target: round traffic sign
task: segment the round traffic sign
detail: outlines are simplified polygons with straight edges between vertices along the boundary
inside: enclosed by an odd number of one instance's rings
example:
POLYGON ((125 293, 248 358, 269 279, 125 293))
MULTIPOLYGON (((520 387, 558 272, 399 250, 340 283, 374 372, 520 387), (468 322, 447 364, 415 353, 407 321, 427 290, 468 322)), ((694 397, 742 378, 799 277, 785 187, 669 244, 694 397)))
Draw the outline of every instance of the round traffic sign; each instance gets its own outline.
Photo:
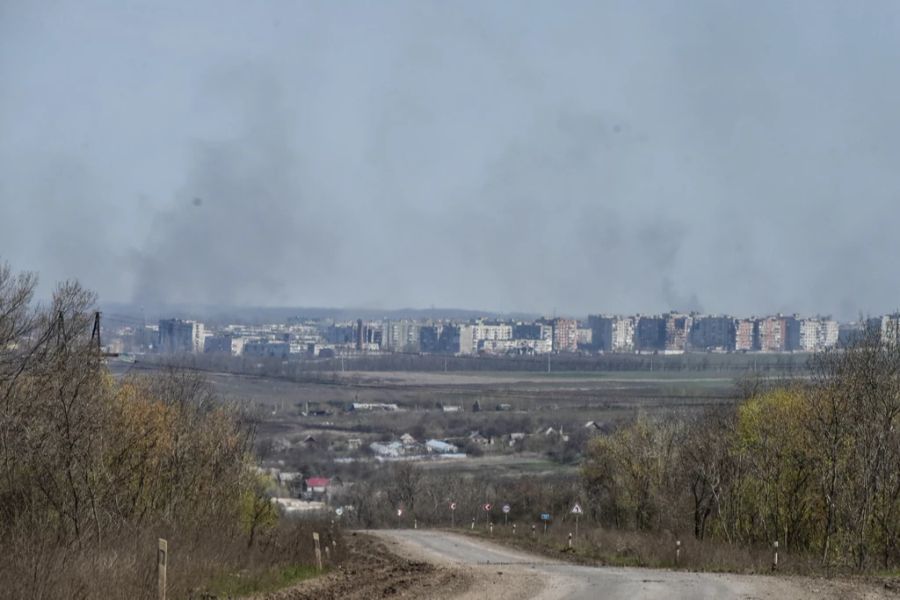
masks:
POLYGON ((457 503, 455 502, 450 502, 449 507, 451 511, 456 510, 457 506, 457 503))
POLYGON ((341 516, 343 513, 343 508, 341 507, 337 507, 335 510, 335 512, 337 516, 341 516))
POLYGON ((508 504, 504 504, 502 508, 502 512, 505 513, 509 513, 511 509, 510 505, 508 504))
POLYGON ((492 504, 488 503, 485 503, 483 506, 483 510, 487 512, 489 512, 492 508, 492 504))

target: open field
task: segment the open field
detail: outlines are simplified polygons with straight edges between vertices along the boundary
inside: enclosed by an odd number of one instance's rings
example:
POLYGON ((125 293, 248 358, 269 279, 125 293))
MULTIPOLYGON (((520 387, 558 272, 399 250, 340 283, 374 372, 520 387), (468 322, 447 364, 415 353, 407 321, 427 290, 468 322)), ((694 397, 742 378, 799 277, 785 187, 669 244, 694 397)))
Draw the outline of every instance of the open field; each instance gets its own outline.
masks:
MULTIPOLYGON (((314 378, 239 374, 205 371, 204 375, 221 398, 237 405, 255 422, 262 458, 282 469, 337 474, 352 480, 370 471, 375 459, 366 451, 372 441, 387 442, 408 433, 421 443, 427 439, 448 440, 470 455, 463 460, 421 462, 426 471, 505 476, 576 473, 573 463, 588 436, 610 430, 642 413, 661 416, 690 415, 735 402, 739 394, 734 378, 716 371, 602 372, 557 372, 475 371, 455 372, 345 371, 314 378), (346 410, 354 403, 382 403, 396 405, 397 410, 346 410), (476 431, 488 441, 477 446, 468 440, 476 431), (525 435, 524 441, 512 442, 509 435, 525 435)), ((111 365, 117 375, 157 371, 161 366, 143 362, 111 365)))

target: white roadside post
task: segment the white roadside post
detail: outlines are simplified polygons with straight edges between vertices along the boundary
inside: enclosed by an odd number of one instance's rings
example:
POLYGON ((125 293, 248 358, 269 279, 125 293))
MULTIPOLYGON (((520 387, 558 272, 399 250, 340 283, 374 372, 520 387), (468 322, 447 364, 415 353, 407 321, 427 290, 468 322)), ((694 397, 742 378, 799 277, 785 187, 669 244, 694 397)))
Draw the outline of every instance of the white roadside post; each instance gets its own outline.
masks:
POLYGON ((772 569, 773 571, 777 570, 778 564, 778 552, 779 544, 778 540, 774 540, 774 553, 772 569))
POLYGON ((158 541, 157 564, 158 576, 158 596, 159 600, 166 600, 168 550, 167 549, 167 540, 160 538, 158 541))
POLYGON ((322 554, 320 546, 320 538, 318 533, 314 531, 313 535, 313 539, 315 548, 315 553, 317 569, 320 573, 323 569, 322 554))
POLYGON ((455 514, 456 506, 457 508, 456 502, 450 502, 449 507, 451 514, 451 528, 455 528, 455 514))
POLYGON ((679 564, 680 560, 681 545, 681 541, 677 539, 676 544, 675 560, 676 568, 679 564))

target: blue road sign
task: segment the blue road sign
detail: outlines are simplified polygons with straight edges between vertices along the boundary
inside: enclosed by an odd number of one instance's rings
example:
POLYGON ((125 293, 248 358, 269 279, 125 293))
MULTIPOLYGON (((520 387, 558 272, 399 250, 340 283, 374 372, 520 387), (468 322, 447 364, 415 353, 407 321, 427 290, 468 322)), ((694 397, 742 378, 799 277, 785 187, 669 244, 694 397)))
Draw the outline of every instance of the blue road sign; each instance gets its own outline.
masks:
POLYGON ((550 513, 542 513, 540 516, 541 520, 543 521, 547 521, 551 520, 551 516, 550 513))

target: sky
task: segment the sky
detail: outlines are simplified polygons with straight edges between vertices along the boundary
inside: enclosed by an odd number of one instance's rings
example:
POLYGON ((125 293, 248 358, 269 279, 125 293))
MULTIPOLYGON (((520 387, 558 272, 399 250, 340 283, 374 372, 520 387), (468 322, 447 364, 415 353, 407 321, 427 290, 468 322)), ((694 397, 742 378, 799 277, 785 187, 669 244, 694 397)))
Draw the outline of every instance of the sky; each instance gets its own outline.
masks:
POLYGON ((108 302, 213 304, 230 306, 449 307, 548 314, 643 313, 677 310, 748 315, 770 313, 830 314, 843 319, 900 308, 900 2, 565 1, 403 2, 0 0, 0 260, 40 274, 43 295, 58 281, 76 278, 108 302))

